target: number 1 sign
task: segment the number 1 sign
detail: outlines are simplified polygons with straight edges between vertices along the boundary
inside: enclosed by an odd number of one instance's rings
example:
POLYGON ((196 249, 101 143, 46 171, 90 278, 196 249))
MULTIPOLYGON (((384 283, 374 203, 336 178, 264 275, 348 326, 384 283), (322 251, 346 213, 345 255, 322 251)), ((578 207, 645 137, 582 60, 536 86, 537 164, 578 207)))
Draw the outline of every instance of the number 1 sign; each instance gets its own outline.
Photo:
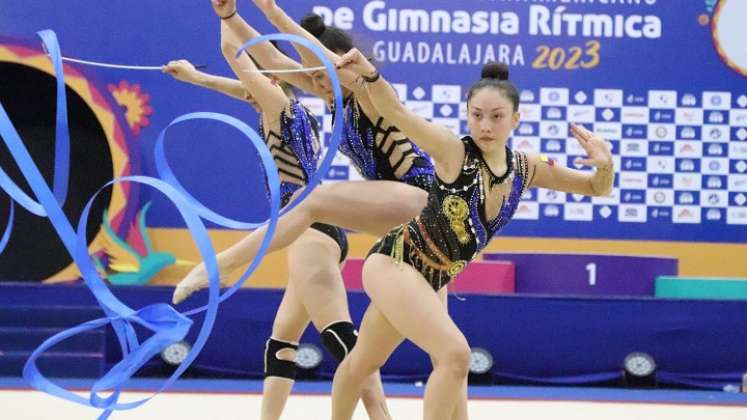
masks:
POLYGON ((530 253, 487 253, 483 255, 483 260, 498 260, 514 262, 516 269, 516 293, 596 295, 646 296, 654 296, 654 280, 659 275, 678 275, 678 262, 676 258, 620 255, 530 253))

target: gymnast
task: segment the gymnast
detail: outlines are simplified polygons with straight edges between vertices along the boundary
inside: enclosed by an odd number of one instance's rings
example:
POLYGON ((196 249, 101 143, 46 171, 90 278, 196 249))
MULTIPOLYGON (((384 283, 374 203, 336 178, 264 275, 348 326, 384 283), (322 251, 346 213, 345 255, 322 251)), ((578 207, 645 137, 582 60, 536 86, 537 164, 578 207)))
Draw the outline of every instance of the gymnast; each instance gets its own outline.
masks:
MULTIPOLYGON (((346 235, 340 228, 315 222, 298 237, 288 249, 289 280, 274 320, 271 337, 266 342, 264 358, 265 373, 261 419, 279 419, 297 376, 295 355, 300 337, 310 322, 314 323, 326 347, 339 362, 355 343, 355 333, 347 305, 347 297, 340 271, 340 264, 344 261, 347 251, 346 235)), ((218 91, 232 97, 247 101, 260 113, 260 132, 273 156, 279 172, 282 205, 287 204, 294 192, 306 185, 317 166, 320 154, 317 120, 313 114, 299 103, 290 87, 262 75, 247 53, 235 59, 235 53, 241 45, 223 23, 221 29, 221 48, 227 61, 240 80, 207 74, 199 71, 186 60, 171 61, 162 70, 178 80, 218 91)), ((362 395, 371 419, 388 419, 384 396, 378 374, 373 374, 362 395)))
POLYGON ((337 63, 338 67, 356 72, 364 82, 369 98, 378 111, 434 158, 437 178, 429 192, 427 205, 417 217, 393 229, 372 247, 363 269, 363 286, 372 301, 363 318, 357 345, 337 369, 333 383, 333 420, 350 419, 356 406, 362 379, 382 366, 396 347, 406 338, 429 354, 435 364, 424 393, 424 419, 449 419, 462 395, 460 388, 468 376, 470 349, 464 336, 441 305, 436 294, 473 260, 495 234, 510 221, 524 193, 530 188, 539 187, 577 194, 596 196, 610 194, 613 184, 613 162, 610 150, 604 139, 580 126, 572 125, 571 132, 587 153, 588 158, 579 158, 573 163, 595 167, 593 172, 569 169, 541 155, 513 151, 507 147, 508 138, 520 121, 518 90, 509 80, 508 68, 504 64, 490 63, 483 68, 481 79, 470 88, 467 97, 468 127, 470 135, 461 139, 445 127, 429 122, 410 111, 400 103, 393 89, 362 53, 352 49, 337 63))

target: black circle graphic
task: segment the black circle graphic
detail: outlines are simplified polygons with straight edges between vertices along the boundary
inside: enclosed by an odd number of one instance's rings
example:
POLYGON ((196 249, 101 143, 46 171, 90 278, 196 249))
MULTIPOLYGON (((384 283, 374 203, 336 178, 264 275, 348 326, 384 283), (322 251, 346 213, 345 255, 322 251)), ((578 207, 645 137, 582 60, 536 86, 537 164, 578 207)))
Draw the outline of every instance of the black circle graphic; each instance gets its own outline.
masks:
MULTIPOLYGON (((0 100, 37 166, 51 188, 54 170, 56 105, 56 81, 54 77, 40 70, 14 63, 0 62, 0 100)), ((71 143, 69 189, 63 210, 75 229, 85 204, 95 191, 112 178, 113 165, 106 135, 94 113, 80 96, 68 86, 66 90, 71 143)), ((15 219, 9 244, 0 257, 0 281, 39 282, 57 273, 71 264, 72 258, 66 250, 49 220, 32 214, 16 204, 15 219)), ((35 198, 5 144, 0 141, 0 165, 27 194, 35 198)), ((106 190, 97 200, 92 209, 87 232, 89 244, 99 230, 103 212, 109 205, 112 190, 106 190)), ((0 229, 4 229, 9 213, 9 197, 0 191, 0 229)))

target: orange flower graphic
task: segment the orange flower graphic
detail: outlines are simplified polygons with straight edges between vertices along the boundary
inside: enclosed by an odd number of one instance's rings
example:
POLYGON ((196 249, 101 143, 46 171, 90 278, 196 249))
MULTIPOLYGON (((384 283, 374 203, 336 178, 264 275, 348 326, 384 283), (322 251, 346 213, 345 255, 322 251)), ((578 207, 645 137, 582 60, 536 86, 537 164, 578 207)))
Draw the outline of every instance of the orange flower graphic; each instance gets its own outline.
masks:
POLYGON ((126 120, 132 131, 135 135, 139 135, 141 128, 148 126, 150 122, 148 118, 153 112, 153 108, 149 106, 149 95, 142 92, 139 84, 134 84, 130 85, 127 81, 123 80, 118 85, 108 84, 108 89, 112 94, 117 104, 118 104, 126 109, 126 120))

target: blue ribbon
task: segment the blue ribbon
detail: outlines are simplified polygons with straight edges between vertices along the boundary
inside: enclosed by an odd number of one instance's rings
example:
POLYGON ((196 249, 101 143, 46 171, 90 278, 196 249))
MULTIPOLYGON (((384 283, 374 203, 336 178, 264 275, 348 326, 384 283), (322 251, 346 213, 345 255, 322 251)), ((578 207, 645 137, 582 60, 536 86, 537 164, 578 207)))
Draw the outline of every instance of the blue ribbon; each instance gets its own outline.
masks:
MULTIPOLYGON (((79 268, 84 280, 104 312, 106 317, 86 322, 50 337, 32 353, 24 367, 23 376, 32 387, 70 401, 104 410, 99 418, 106 420, 114 410, 126 410, 140 406, 171 385, 192 363, 206 343, 215 321, 219 304, 237 290, 257 267, 267 251, 280 214, 279 176, 273 159, 260 136, 247 125, 231 116, 214 113, 194 113, 178 117, 160 133, 156 147, 156 161, 164 180, 143 176, 130 176, 112 180, 96 192, 84 208, 76 233, 61 209, 66 197, 69 171, 69 142, 64 77, 59 46, 53 31, 39 31, 46 50, 50 54, 57 77, 57 111, 55 173, 52 191, 47 185, 0 102, 0 134, 36 198, 29 197, 0 169, 0 187, 12 197, 9 221, 0 243, 0 252, 9 239, 14 213, 13 201, 35 214, 49 219, 65 247, 79 268), (119 182, 133 182, 147 185, 159 191, 172 201, 184 220, 205 262, 209 278, 208 305, 181 315, 167 303, 154 304, 136 311, 118 300, 100 277, 88 252, 86 240, 87 222, 93 202, 103 190, 119 182), (215 120, 232 126, 248 137, 257 151, 267 175, 271 201, 269 220, 259 223, 237 222, 214 213, 193 198, 178 182, 168 167, 163 149, 165 134, 172 125, 199 119, 215 120), (62 388, 47 379, 39 372, 36 361, 47 349, 64 340, 82 332, 112 324, 124 357, 94 384, 88 398, 81 397, 62 388), (201 217, 227 227, 256 228, 267 223, 268 228, 257 256, 239 282, 223 295, 219 296, 219 275, 214 251, 201 217), (185 360, 151 397, 136 402, 118 403, 122 385, 150 359, 169 345, 183 339, 193 323, 185 316, 204 311, 205 318, 197 338, 185 360), (149 338, 140 344, 133 325, 138 324, 154 332, 149 338), (113 391, 109 397, 98 396, 101 391, 113 391)), ((328 70, 335 89, 337 110, 342 108, 342 94, 334 67, 319 48, 302 38, 289 35, 266 35, 243 45, 242 51, 255 43, 273 39, 293 41, 304 45, 318 55, 328 70)), ((341 113, 337 113, 330 149, 303 194, 294 201, 293 207, 309 194, 328 170, 339 142, 342 127, 341 113)))
POLYGON ((14 207, 12 198, 11 197, 9 211, 9 216, 7 224, 4 232, 0 240, 0 255, 3 252, 9 241, 11 235, 14 218, 14 207))
MULTIPOLYGON (((49 30, 37 32, 43 43, 45 50, 50 54, 57 79, 56 85, 57 93, 56 110, 57 108, 56 121, 54 179, 53 186, 54 195, 58 203, 63 206, 66 199, 68 186, 70 151, 70 140, 63 68, 59 46, 55 33, 49 30)), ((43 206, 23 192, 10 178, 2 168, 0 168, 0 187, 4 190, 17 202, 31 213, 42 217, 46 216, 43 206)))
MULTIPOLYGON (((57 93, 56 97, 57 101, 56 123, 55 162, 53 184, 53 191, 58 203, 64 203, 67 195, 68 187, 69 166, 70 154, 70 141, 66 100, 63 65, 61 58, 53 60, 53 65, 57 79, 56 87, 57 93)), ((61 57, 60 50, 56 35, 52 30, 45 30, 38 33, 47 49, 48 53, 56 57, 61 57)))

